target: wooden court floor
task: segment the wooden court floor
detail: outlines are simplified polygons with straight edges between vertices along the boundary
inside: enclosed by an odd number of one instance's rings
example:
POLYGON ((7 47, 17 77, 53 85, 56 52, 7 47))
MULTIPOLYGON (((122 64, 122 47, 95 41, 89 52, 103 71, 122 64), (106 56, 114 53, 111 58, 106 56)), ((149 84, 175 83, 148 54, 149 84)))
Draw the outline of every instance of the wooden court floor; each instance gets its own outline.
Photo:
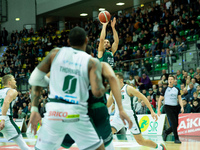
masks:
MULTIPOLYGON (((182 144, 174 144, 173 140, 173 136, 169 136, 166 142, 163 142, 162 136, 144 136, 144 138, 153 140, 154 142, 159 143, 164 143, 166 146, 167 150, 200 150, 200 136, 196 137, 186 136, 180 136, 180 140, 182 141, 182 144)), ((114 143, 115 150, 152 150, 154 149, 138 145, 134 139, 135 138, 131 135, 125 135, 127 136, 121 135, 114 135, 113 143, 114 143)), ((0 150, 19 150, 19 147, 14 143, 12 141, 8 142, 5 138, 1 137, 0 138, 0 150)), ((26 137, 28 136, 24 135, 23 136, 27 144, 34 150, 34 148, 33 148, 36 141, 36 139, 34 138, 26 137)), ((78 149, 75 143, 69 150, 78 150, 78 149)), ((58 150, 65 150, 67 149, 61 148, 58 150)))

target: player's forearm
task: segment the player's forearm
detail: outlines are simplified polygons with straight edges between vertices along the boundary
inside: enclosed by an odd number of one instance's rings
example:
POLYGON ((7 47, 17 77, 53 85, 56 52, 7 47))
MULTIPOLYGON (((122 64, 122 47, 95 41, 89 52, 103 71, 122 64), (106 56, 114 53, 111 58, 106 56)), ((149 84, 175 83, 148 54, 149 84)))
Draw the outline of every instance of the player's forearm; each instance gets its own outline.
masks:
POLYGON ((143 99, 144 102, 149 109, 151 113, 154 112, 151 105, 146 97, 145 99, 143 99))
POLYGON ((143 100, 146 105, 149 109, 151 113, 154 112, 151 106, 151 105, 146 97, 142 94, 138 92, 140 94, 136 94, 139 96, 137 96, 138 98, 143 100))
POLYGON ((117 76, 114 76, 110 78, 109 81, 111 88, 111 90, 115 98, 119 111, 122 111, 123 109, 121 98, 121 94, 120 87, 119 83, 116 77, 117 76))
POLYGON ((104 41, 106 36, 106 26, 108 25, 104 24, 103 25, 100 37, 100 41, 104 41))
POLYGON ((119 39, 118 34, 115 28, 116 27, 112 27, 113 34, 114 42, 118 44, 119 43, 119 39))
POLYGON ((32 106, 34 106, 38 107, 39 103, 39 101, 41 94, 41 90, 42 88, 38 86, 32 86, 32 90, 31 95, 32 106))

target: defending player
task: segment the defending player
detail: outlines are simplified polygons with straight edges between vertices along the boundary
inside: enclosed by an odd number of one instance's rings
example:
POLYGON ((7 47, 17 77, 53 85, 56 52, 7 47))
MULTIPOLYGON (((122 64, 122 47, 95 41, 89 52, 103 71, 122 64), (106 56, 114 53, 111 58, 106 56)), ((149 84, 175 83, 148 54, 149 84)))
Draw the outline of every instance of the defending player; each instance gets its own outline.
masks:
MULTIPOLYGON (((106 105, 107 101, 105 95, 103 97, 99 98, 94 97, 90 89, 89 93, 88 106, 89 104, 88 110, 88 114, 93 123, 93 124, 95 127, 99 136, 103 138, 105 149, 108 150, 114 150, 113 144, 112 141, 112 133, 110 123, 110 119, 106 105)), ((101 62, 102 66, 102 72, 103 78, 106 78, 109 82, 115 96, 116 97, 118 97, 119 98, 115 100, 117 101, 119 107, 120 113, 119 113, 122 119, 124 120, 125 117, 129 123, 129 128, 133 127, 132 126, 132 122, 131 122, 129 117, 124 112, 121 101, 120 88, 119 82, 118 81, 113 70, 110 66, 110 65, 104 62, 101 62)), ((70 148, 71 146, 75 141, 67 134, 64 139, 61 146, 65 148, 70 148)), ((91 47, 89 46, 87 46, 86 51, 89 54, 91 54, 91 47)), ((49 82, 50 75, 50 71, 45 77, 46 81, 49 82)))
MULTIPOLYGON (((133 123, 133 127, 130 130, 136 140, 138 144, 149 147, 154 148, 161 150, 166 150, 165 146, 162 144, 159 145, 154 142, 153 141, 144 139, 142 135, 141 134, 140 128, 138 122, 137 117, 134 110, 132 110, 131 106, 131 102, 130 98, 135 96, 143 100, 149 109, 151 113, 152 118, 155 119, 156 122, 158 118, 157 116, 154 112, 147 98, 142 94, 138 91, 136 90, 132 87, 126 84, 124 84, 124 81, 123 74, 119 72, 115 74, 119 80, 121 88, 122 102, 123 107, 125 111, 129 116, 131 119, 133 123)), ((120 118, 119 119, 118 109, 115 104, 115 112, 112 122, 111 120, 111 125, 113 134, 117 132, 124 127, 124 125, 120 118)), ((108 99, 107 107, 108 107, 114 102, 114 98, 111 91, 111 93, 108 99)))
POLYGON ((105 39, 106 35, 106 30, 107 24, 110 22, 104 23, 102 23, 103 25, 100 37, 100 41, 98 49, 98 57, 101 62, 105 62, 109 63, 113 68, 114 64, 114 60, 113 56, 117 50, 118 48, 119 40, 117 32, 115 28, 116 20, 116 18, 114 18, 113 21, 111 19, 111 25, 113 33, 114 42, 111 48, 110 41, 107 39, 105 39), (109 50, 110 48, 111 52, 109 50))
POLYGON ((17 143, 20 148, 20 149, 25 150, 30 150, 30 149, 25 142, 18 127, 13 120, 12 113, 12 109, 16 99, 18 92, 15 90, 17 86, 16 87, 16 82, 13 76, 13 75, 8 74, 8 75, 3 76, 2 81, 4 88, 0 90, 0 130, 1 130, 0 132, 2 132, 6 139, 10 140, 8 141, 12 140, 16 143, 17 143))
POLYGON ((30 120, 31 127, 34 131, 35 135, 37 131, 37 126, 38 122, 41 118, 38 112, 38 108, 39 98, 41 94, 41 87, 45 87, 49 85, 44 79, 45 75, 51 70, 49 102, 46 105, 46 111, 38 137, 35 147, 42 150, 44 149, 53 150, 59 148, 63 140, 65 135, 68 134, 73 138, 80 149, 95 150, 93 149, 103 150, 104 148, 103 141, 98 136, 92 124, 88 115, 88 108, 87 110, 88 105, 87 101, 89 96, 89 83, 91 86, 91 91, 95 97, 99 97, 103 96, 105 89, 102 83, 102 79, 101 75, 102 71, 101 65, 99 61, 84 52, 86 48, 87 42, 87 38, 84 29, 79 27, 75 27, 70 31, 69 36, 69 41, 72 47, 65 47, 58 49, 57 48, 51 51, 39 65, 35 69, 32 73, 29 82, 32 86, 32 94, 31 92, 32 106, 30 120))

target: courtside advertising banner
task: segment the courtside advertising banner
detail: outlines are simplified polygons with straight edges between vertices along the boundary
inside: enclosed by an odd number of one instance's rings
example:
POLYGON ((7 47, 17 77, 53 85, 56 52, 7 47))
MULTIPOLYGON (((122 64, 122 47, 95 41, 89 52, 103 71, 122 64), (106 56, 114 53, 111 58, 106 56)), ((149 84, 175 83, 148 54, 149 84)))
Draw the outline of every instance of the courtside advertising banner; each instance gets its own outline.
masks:
MULTIPOLYGON (((165 122, 167 118, 166 119, 166 114, 161 114, 157 121, 155 122, 151 116, 152 115, 137 115, 138 119, 138 122, 143 136, 144 135, 162 135, 162 134, 164 127, 165 122)), ((131 134, 131 133, 127 128, 127 130, 126 134, 131 134)), ((113 118, 113 116, 110 116, 110 120, 114 119, 113 118)))
POLYGON ((200 113, 186 113, 184 114, 179 114, 179 119, 178 134, 181 135, 190 135, 199 136, 200 134, 200 113))
POLYGON ((138 119, 138 122, 143 136, 144 135, 162 135, 163 130, 165 122, 166 116, 165 114, 161 114, 159 118, 158 116, 158 120, 155 122, 151 116, 152 115, 137 115, 138 119))

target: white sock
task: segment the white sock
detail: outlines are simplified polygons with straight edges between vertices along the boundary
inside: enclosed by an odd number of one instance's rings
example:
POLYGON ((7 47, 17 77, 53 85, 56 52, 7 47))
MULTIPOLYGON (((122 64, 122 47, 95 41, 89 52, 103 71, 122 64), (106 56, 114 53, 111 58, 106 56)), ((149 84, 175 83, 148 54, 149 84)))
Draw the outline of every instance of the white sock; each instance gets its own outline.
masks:
POLYGON ((18 144, 17 145, 21 148, 19 149, 26 150, 31 150, 29 146, 28 148, 28 146, 25 142, 21 134, 18 136, 18 137, 13 139, 14 142, 18 144))
POLYGON ((163 150, 163 147, 159 144, 157 144, 158 146, 157 150, 163 150))
POLYGON ((105 150, 114 150, 113 142, 112 142, 107 146, 106 145, 105 150))

